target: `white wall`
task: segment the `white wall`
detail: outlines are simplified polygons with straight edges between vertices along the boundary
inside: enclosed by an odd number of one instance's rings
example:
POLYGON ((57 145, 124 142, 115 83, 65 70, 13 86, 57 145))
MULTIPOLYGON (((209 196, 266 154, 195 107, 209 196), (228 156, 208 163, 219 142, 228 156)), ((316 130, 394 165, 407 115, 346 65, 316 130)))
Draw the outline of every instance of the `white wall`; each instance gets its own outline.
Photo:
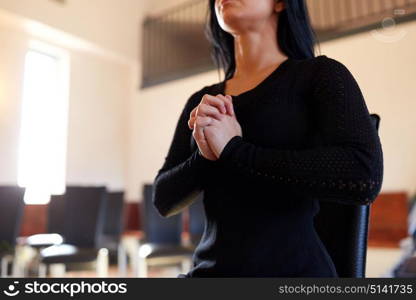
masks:
MULTIPOLYGON (((0 142, 0 183, 15 183, 17 179, 17 153, 20 118, 20 107, 23 70, 23 60, 30 38, 36 38, 67 49, 71 52, 71 79, 68 135, 67 174, 67 183, 94 184, 106 184, 111 188, 121 188, 125 186, 126 175, 133 170, 128 159, 130 145, 138 143, 129 135, 131 121, 134 125, 137 120, 128 118, 128 113, 137 103, 137 89, 140 80, 138 59, 139 53, 140 26, 143 15, 149 11, 158 12, 184 1, 181 0, 118 0, 70 0, 63 6, 48 0, 0 0, 0 36, 2 43, 0 54, 0 142)), ((133 176, 130 181, 135 181, 133 176)))
POLYGON ((130 69, 126 66, 99 59, 91 55, 85 55, 78 53, 73 53, 72 57, 71 88, 69 112, 67 182, 72 183, 89 183, 106 184, 111 188, 124 188, 125 178, 127 131, 127 105, 129 100, 130 76, 130 69))
MULTIPOLYGON (((416 139, 413 130, 416 126, 416 120, 414 116, 416 109, 415 93, 416 79, 416 55, 416 22, 400 24, 395 32, 386 32, 381 36, 376 36, 369 32, 321 44, 321 52, 344 63, 350 70, 358 81, 370 112, 378 113, 381 117, 381 121, 379 130, 384 152, 384 179, 382 191, 406 190, 409 194, 416 193, 416 139), (387 38, 395 42, 386 43, 387 38), (406 36, 400 38, 404 31, 406 36)), ((188 97, 195 91, 204 86, 218 81, 217 71, 212 71, 190 78, 176 81, 141 91, 137 96, 137 100, 134 104, 130 115, 132 120, 130 131, 131 137, 127 183, 128 195, 130 199, 141 199, 141 187, 144 182, 152 182, 157 171, 162 165, 172 138, 174 128, 182 108, 188 97)))
POLYGON ((21 87, 23 64, 23 58, 25 54, 22 45, 24 43, 21 38, 10 32, 0 27, 0 39, 2 42, 0 53, 0 146, 0 182, 5 183, 12 183, 16 182, 17 176, 17 151, 18 147, 19 119, 20 111, 21 87))
MULTIPOLYGON (((47 42, 65 48, 70 52, 71 60, 67 163, 67 182, 75 184, 105 184, 111 189, 117 189, 124 188, 125 182, 127 136, 128 128, 127 118, 128 104, 132 95, 132 66, 112 56, 104 56, 105 51, 99 52, 97 47, 91 47, 83 51, 71 47, 71 39, 64 33, 58 33, 56 41, 47 34, 47 42)), ((0 11, 0 39, 2 43, 0 53, 0 183, 15 183, 17 179, 17 156, 24 57, 29 45, 29 41, 33 37, 26 29, 27 20, 14 16, 7 15, 0 11)))
POLYGON ((50 26, 69 33, 97 44, 104 48, 115 52, 132 59, 137 59, 139 26, 140 22, 140 16, 143 10, 142 7, 147 2, 142 0, 69 0, 63 5, 51 0, 0 0, 0 7, 6 10, 50 26))

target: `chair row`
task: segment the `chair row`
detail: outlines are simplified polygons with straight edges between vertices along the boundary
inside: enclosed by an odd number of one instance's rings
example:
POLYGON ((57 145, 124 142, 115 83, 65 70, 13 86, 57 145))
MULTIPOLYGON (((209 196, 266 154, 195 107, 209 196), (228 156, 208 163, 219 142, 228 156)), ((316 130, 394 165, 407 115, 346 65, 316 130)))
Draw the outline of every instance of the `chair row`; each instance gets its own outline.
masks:
MULTIPOLYGON (((8 266, 13 265, 13 275, 26 276, 32 271, 41 277, 46 276, 49 269, 56 276, 63 276, 65 270, 79 269, 83 267, 90 267, 95 265, 98 276, 108 276, 108 255, 117 255, 120 276, 126 275, 127 269, 127 257, 126 252, 120 240, 123 229, 124 196, 123 192, 108 192, 105 187, 68 186, 64 195, 53 195, 48 205, 47 212, 47 233, 37 234, 27 237, 17 238, 21 224, 24 206, 24 189, 13 186, 1 186, 0 191, 0 217, 2 221, 0 228, 0 252, 2 260, 2 276, 8 276, 8 266), (34 252, 30 260, 16 252, 16 249, 25 249, 29 247, 34 252)), ((152 265, 180 264, 184 273, 189 270, 193 252, 203 233, 205 225, 205 218, 201 193, 190 206, 188 218, 189 239, 183 239, 184 217, 183 213, 167 218, 161 217, 153 206, 152 197, 153 188, 152 184, 146 184, 144 188, 143 203, 141 211, 143 223, 143 238, 131 260, 136 276, 141 277, 147 277, 147 266, 152 265)))
POLYGON ((2 276, 7 276, 9 262, 13 262, 13 275, 26 276, 34 264, 39 277, 46 277, 49 266, 53 270, 60 270, 60 276, 64 276, 64 271, 70 269, 77 269, 95 266, 98 276, 108 276, 109 255, 117 254, 119 259, 119 272, 123 274, 126 269, 126 256, 121 244, 120 239, 123 228, 124 192, 110 192, 103 186, 94 187, 86 186, 68 186, 64 195, 53 195, 48 206, 47 221, 47 233, 30 236, 26 238, 17 238, 23 213, 24 204, 23 199, 24 189, 12 186, 0 188, 0 217, 2 221, 0 235, 0 240, 7 245, 9 250, 2 255, 2 276), (17 253, 14 249, 25 249, 27 246, 35 250, 35 256, 29 261, 17 253), (16 248, 16 238, 19 242, 16 248), (3 215, 7 216, 6 220, 3 215))
MULTIPOLYGON (((8 274, 8 267, 13 262, 15 255, 15 251, 16 239, 20 231, 24 208, 24 189, 14 186, 0 186, 0 218, 1 222, 0 231, 0 249, 1 271, 1 277, 6 277, 8 274)), ((16 273, 16 264, 13 264, 13 273, 16 273)))

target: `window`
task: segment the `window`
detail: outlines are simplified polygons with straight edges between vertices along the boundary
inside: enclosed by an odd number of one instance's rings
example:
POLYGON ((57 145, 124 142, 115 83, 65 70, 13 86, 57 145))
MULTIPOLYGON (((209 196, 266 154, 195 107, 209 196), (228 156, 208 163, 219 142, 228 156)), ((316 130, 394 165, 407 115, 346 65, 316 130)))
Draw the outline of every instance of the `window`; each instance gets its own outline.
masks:
POLYGON ((37 41, 32 41, 25 57, 21 122, 18 161, 18 185, 26 188, 25 199, 26 204, 48 204, 51 194, 63 194, 65 189, 67 129, 69 87, 69 54, 65 51, 37 41))

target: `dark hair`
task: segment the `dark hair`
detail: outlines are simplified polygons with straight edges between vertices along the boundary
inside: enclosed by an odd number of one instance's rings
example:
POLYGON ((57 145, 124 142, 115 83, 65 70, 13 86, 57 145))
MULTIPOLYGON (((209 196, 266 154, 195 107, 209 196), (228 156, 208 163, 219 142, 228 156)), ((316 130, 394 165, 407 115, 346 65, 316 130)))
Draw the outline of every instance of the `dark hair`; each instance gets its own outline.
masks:
MULTIPOLYGON (((310 58, 315 57, 314 48, 315 44, 319 44, 314 31, 311 25, 307 6, 304 0, 279 0, 284 2, 285 6, 284 10, 279 13, 278 22, 277 36, 279 47, 288 57, 296 59, 310 58)), ((211 44, 211 55, 215 63, 218 68, 223 68, 225 73, 225 79, 230 79, 234 73, 235 69, 234 46, 234 39, 232 35, 222 29, 218 22, 215 11, 215 0, 209 0, 208 18, 205 33, 211 44)))

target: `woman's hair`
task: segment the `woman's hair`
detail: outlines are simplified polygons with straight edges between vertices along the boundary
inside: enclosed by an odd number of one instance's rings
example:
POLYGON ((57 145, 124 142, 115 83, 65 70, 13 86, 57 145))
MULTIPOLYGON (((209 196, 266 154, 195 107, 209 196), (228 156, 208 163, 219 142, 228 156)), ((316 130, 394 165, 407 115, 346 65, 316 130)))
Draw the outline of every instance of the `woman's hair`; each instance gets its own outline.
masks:
MULTIPOLYGON (((310 58, 315 57, 314 48, 315 44, 319 44, 314 31, 311 25, 307 6, 304 0, 279 0, 284 2, 285 6, 284 10, 279 13, 277 29, 277 36, 279 48, 290 58, 299 59, 310 58)), ((235 69, 234 46, 234 39, 232 35, 221 28, 218 22, 215 10, 215 0, 209 0, 208 18, 205 33, 211 45, 211 55, 217 67, 223 69, 225 73, 225 79, 229 79, 233 76, 235 69)))

